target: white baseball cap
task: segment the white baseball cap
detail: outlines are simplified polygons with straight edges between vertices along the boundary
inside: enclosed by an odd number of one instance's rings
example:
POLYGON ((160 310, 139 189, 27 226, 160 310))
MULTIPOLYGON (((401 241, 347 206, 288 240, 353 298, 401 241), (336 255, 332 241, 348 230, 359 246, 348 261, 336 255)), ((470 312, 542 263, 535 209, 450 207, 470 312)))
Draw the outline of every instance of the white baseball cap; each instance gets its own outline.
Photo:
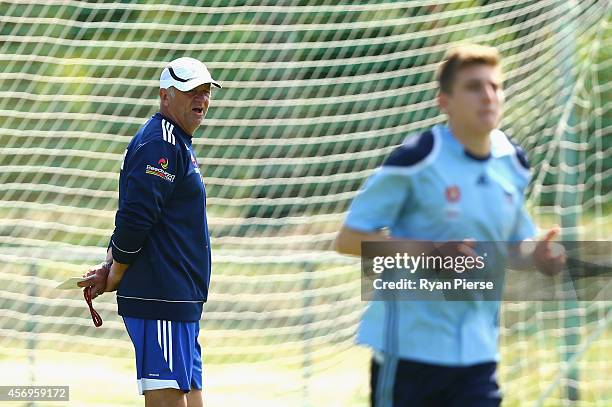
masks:
POLYGON ((210 83, 221 89, 221 85, 213 79, 205 64, 193 58, 187 57, 181 57, 170 62, 163 70, 160 77, 160 88, 165 89, 172 87, 184 92, 206 83, 210 83))

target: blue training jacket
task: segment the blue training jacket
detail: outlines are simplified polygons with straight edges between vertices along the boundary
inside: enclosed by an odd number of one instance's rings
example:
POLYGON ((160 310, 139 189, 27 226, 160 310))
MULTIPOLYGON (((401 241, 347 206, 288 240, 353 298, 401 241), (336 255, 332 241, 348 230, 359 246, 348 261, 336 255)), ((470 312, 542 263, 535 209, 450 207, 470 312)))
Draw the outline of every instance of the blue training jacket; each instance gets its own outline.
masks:
POLYGON ((119 205, 115 220, 115 228, 111 241, 113 259, 120 263, 129 264, 117 291, 118 311, 120 315, 139 318, 181 321, 199 321, 204 303, 207 299, 211 270, 210 241, 206 215, 206 193, 196 158, 192 149, 192 139, 178 125, 157 112, 138 132, 128 146, 120 173, 119 192, 119 205))

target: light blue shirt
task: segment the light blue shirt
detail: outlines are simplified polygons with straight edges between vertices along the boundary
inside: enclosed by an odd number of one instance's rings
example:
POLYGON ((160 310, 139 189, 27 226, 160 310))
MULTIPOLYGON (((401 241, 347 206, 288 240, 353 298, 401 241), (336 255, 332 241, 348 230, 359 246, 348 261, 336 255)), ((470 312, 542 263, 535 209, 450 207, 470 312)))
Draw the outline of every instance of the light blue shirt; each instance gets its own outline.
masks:
MULTIPOLYGON (((524 208, 524 192, 530 178, 529 168, 523 151, 509 141, 501 131, 495 129, 491 134, 491 153, 488 158, 480 159, 469 155, 455 138, 447 126, 438 125, 418 136, 409 137, 366 182, 351 204, 345 223, 349 228, 365 232, 373 232, 387 227, 392 237, 419 240, 446 241, 470 239, 481 241, 520 241, 535 235, 535 228, 524 208)), ((357 341, 383 353, 391 354, 400 358, 445 365, 461 366, 498 360, 498 329, 499 301, 457 301, 453 302, 433 301, 372 301, 365 311, 358 332, 357 341)))

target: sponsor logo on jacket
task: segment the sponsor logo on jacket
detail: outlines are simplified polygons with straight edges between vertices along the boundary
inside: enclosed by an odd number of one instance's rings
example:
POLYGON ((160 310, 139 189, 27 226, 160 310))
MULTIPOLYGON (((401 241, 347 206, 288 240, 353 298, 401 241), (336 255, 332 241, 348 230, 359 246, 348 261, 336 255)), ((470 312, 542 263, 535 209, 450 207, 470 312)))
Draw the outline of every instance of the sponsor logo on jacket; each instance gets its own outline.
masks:
POLYGON ((170 182, 173 182, 175 178, 175 175, 168 172, 160 168, 155 167, 147 164, 146 169, 146 174, 157 176, 170 182))

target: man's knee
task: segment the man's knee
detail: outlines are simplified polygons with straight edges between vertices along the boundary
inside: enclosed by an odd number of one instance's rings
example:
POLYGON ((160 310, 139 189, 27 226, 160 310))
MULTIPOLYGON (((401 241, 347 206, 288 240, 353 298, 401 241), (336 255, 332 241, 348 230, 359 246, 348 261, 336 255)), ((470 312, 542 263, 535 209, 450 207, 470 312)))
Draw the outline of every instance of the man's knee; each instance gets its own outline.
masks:
POLYGON ((203 401, 202 390, 194 389, 193 389, 188 393, 186 395, 187 403, 187 407, 203 407, 203 401))
POLYGON ((144 392, 145 400, 145 407, 187 407, 187 402, 185 394, 182 390, 169 388, 169 389, 148 390, 144 392))

